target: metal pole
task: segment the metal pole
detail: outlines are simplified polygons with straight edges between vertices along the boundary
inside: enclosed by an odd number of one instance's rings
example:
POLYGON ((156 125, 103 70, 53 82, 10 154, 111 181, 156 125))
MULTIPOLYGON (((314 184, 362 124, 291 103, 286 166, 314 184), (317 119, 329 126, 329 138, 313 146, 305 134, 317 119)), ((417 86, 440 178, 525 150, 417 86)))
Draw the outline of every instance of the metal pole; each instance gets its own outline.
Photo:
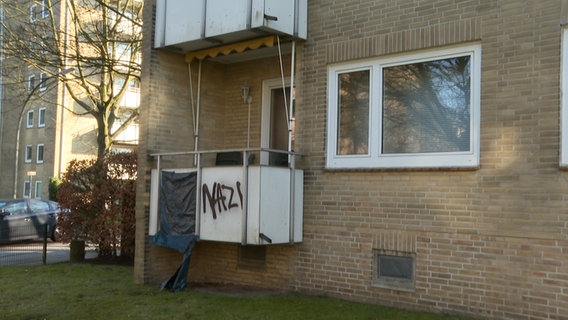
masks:
POLYGON ((48 223, 44 224, 44 232, 43 241, 42 260, 42 264, 45 265, 46 265, 47 252, 47 246, 48 228, 48 223))

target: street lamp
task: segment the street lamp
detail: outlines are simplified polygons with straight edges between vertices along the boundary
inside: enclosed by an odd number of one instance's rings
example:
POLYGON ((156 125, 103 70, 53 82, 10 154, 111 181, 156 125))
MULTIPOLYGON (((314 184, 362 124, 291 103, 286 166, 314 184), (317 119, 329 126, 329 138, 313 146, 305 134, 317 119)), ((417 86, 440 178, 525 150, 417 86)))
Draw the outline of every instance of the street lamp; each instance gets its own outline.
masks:
MULTIPOLYGON (((26 108, 27 104, 31 98, 34 94, 40 87, 45 86, 47 81, 57 77, 71 72, 76 69, 71 67, 62 70, 50 76, 43 79, 38 84, 34 86, 27 96, 22 106, 22 109, 19 116, 18 121, 16 134, 15 151, 14 174, 14 183, 13 198, 17 198, 18 178, 19 156, 20 136, 22 119, 25 113, 26 108)), ((30 188, 32 187, 30 184, 30 188)))

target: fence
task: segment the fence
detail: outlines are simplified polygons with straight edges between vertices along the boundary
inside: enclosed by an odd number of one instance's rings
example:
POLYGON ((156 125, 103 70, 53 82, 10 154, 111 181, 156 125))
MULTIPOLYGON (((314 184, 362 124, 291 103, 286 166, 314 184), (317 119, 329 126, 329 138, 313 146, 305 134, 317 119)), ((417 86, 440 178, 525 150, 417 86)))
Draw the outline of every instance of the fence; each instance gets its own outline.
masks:
POLYGON ((35 225, 31 224, 18 226, 13 225, 9 226, 5 223, 0 223, 0 266, 15 265, 22 265, 45 264, 49 261, 47 260, 48 250, 48 238, 48 224, 35 225))

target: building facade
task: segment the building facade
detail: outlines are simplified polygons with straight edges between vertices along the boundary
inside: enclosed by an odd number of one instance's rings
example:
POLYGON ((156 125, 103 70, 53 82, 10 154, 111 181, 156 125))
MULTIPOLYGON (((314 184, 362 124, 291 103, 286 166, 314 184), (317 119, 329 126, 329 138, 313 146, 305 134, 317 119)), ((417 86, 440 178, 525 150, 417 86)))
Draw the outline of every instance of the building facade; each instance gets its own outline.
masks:
MULTIPOLYGON (((568 108, 562 94, 566 87, 568 1, 435 1, 309 1, 306 5, 307 36, 270 28, 270 23, 284 17, 267 7, 261 16, 268 28, 254 29, 256 2, 238 1, 244 12, 242 38, 234 39, 229 31, 206 36, 215 16, 187 20, 187 29, 173 28, 162 20, 180 20, 173 9, 182 2, 145 1, 143 65, 135 275, 137 282, 158 283, 177 270, 182 254, 149 243, 155 221, 152 189, 161 168, 194 168, 204 180, 209 163, 201 151, 208 150, 262 148, 287 149, 271 139, 284 136, 270 116, 278 99, 269 88, 293 88, 289 101, 288 151, 297 152, 298 160, 289 170, 302 169, 301 238, 289 237, 289 243, 271 244, 267 240, 255 242, 248 237, 223 241, 211 239, 206 232, 211 211, 202 195, 205 183, 198 184, 197 232, 206 236, 196 244, 189 269, 189 281, 239 284, 317 294, 386 305, 496 319, 566 319, 568 312, 568 222, 567 214, 568 108), (252 44, 250 33, 277 39, 274 43, 252 44), (194 38, 172 33, 174 29, 184 33, 198 32, 194 38), (199 166, 194 166, 194 154, 199 154, 199 166)), ((272 162, 263 162, 263 149, 249 165, 272 166, 272 162)), ((295 12, 302 24, 302 1, 294 1, 295 12)), ((224 198, 220 196, 214 202, 220 209, 224 198)), ((223 6, 220 1, 207 1, 207 5, 223 6)), ((270 191, 278 182, 258 189, 270 191)), ((224 225, 217 232, 230 232, 224 225)), ((283 220, 287 228, 293 220, 283 220)), ((231 210, 217 220, 230 216, 231 210)))
MULTIPOLYGON (((43 0, 31 0, 2 5, 2 88, 0 122, 0 198, 18 198, 27 197, 48 199, 49 195, 49 186, 51 178, 60 178, 70 160, 91 158, 97 155, 97 122, 77 103, 63 83, 65 79, 79 79, 79 65, 73 57, 88 56, 82 53, 68 53, 75 49, 71 42, 75 33, 69 22, 71 12, 81 12, 76 9, 69 8, 67 2, 54 2, 43 0), (60 39, 54 40, 54 34, 60 35, 60 39), (22 54, 28 58, 14 57, 22 54), (24 30, 20 34, 16 30, 24 30)), ((139 81, 131 81, 119 104, 128 110, 135 110, 139 104, 139 81)), ((117 148, 134 149, 137 143, 138 131, 136 123, 115 139, 117 148)), ((124 28, 124 33, 132 32, 133 28, 124 28)), ((115 92, 123 85, 116 82, 115 92)))

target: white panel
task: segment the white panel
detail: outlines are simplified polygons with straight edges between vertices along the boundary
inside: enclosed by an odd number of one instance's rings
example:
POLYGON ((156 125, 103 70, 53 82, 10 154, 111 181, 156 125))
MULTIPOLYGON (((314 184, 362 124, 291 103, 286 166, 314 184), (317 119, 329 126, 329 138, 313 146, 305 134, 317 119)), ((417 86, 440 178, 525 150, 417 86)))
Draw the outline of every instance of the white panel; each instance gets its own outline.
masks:
POLYGON ((165 9, 167 19, 165 26, 165 45, 173 45, 201 38, 203 19, 204 1, 168 0, 165 9))
POLYGON ((149 219, 149 229, 148 233, 151 237, 156 234, 158 229, 158 205, 159 183, 159 175, 157 169, 152 169, 151 172, 150 198, 149 219))
POLYGON ((261 187, 260 182, 260 166, 250 166, 248 173, 248 200, 247 207, 248 205, 247 222, 247 244, 261 244, 258 235, 260 232, 260 197, 262 185, 261 187))
POLYGON ((298 10, 297 23, 298 23, 297 28, 298 28, 297 32, 298 32, 297 36, 298 38, 306 40, 307 38, 308 13, 308 11, 307 0, 298 0, 298 4, 299 6, 298 10))
POLYGON ((270 0, 265 0, 265 9, 264 13, 268 16, 277 18, 277 20, 266 19, 265 24, 268 27, 274 30, 289 34, 293 33, 294 25, 294 1, 270 0))
POLYGON ((214 167, 210 168, 203 168, 202 173, 201 195, 200 230, 200 238, 204 240, 239 243, 241 242, 242 234, 242 218, 244 203, 246 196, 243 177, 244 169, 241 167, 214 167), (215 210, 215 216, 213 213, 213 207, 215 210), (240 194, 243 198, 242 202, 240 194))
POLYGON ((261 189, 260 200, 261 204, 260 219, 260 229, 262 233, 271 239, 273 244, 280 243, 289 243, 289 231, 290 195, 290 171, 288 168, 270 167, 262 167, 261 176, 261 189))
POLYGON ((207 0, 206 19, 206 31, 205 33, 206 37, 213 37, 247 29, 248 5, 249 0, 233 0, 229 1, 223 0, 207 0))
POLYGON ((303 170, 296 169, 295 184, 295 204, 294 213, 295 211, 294 220, 294 242, 298 243, 303 241, 303 196, 304 192, 303 191, 304 179, 303 170))

